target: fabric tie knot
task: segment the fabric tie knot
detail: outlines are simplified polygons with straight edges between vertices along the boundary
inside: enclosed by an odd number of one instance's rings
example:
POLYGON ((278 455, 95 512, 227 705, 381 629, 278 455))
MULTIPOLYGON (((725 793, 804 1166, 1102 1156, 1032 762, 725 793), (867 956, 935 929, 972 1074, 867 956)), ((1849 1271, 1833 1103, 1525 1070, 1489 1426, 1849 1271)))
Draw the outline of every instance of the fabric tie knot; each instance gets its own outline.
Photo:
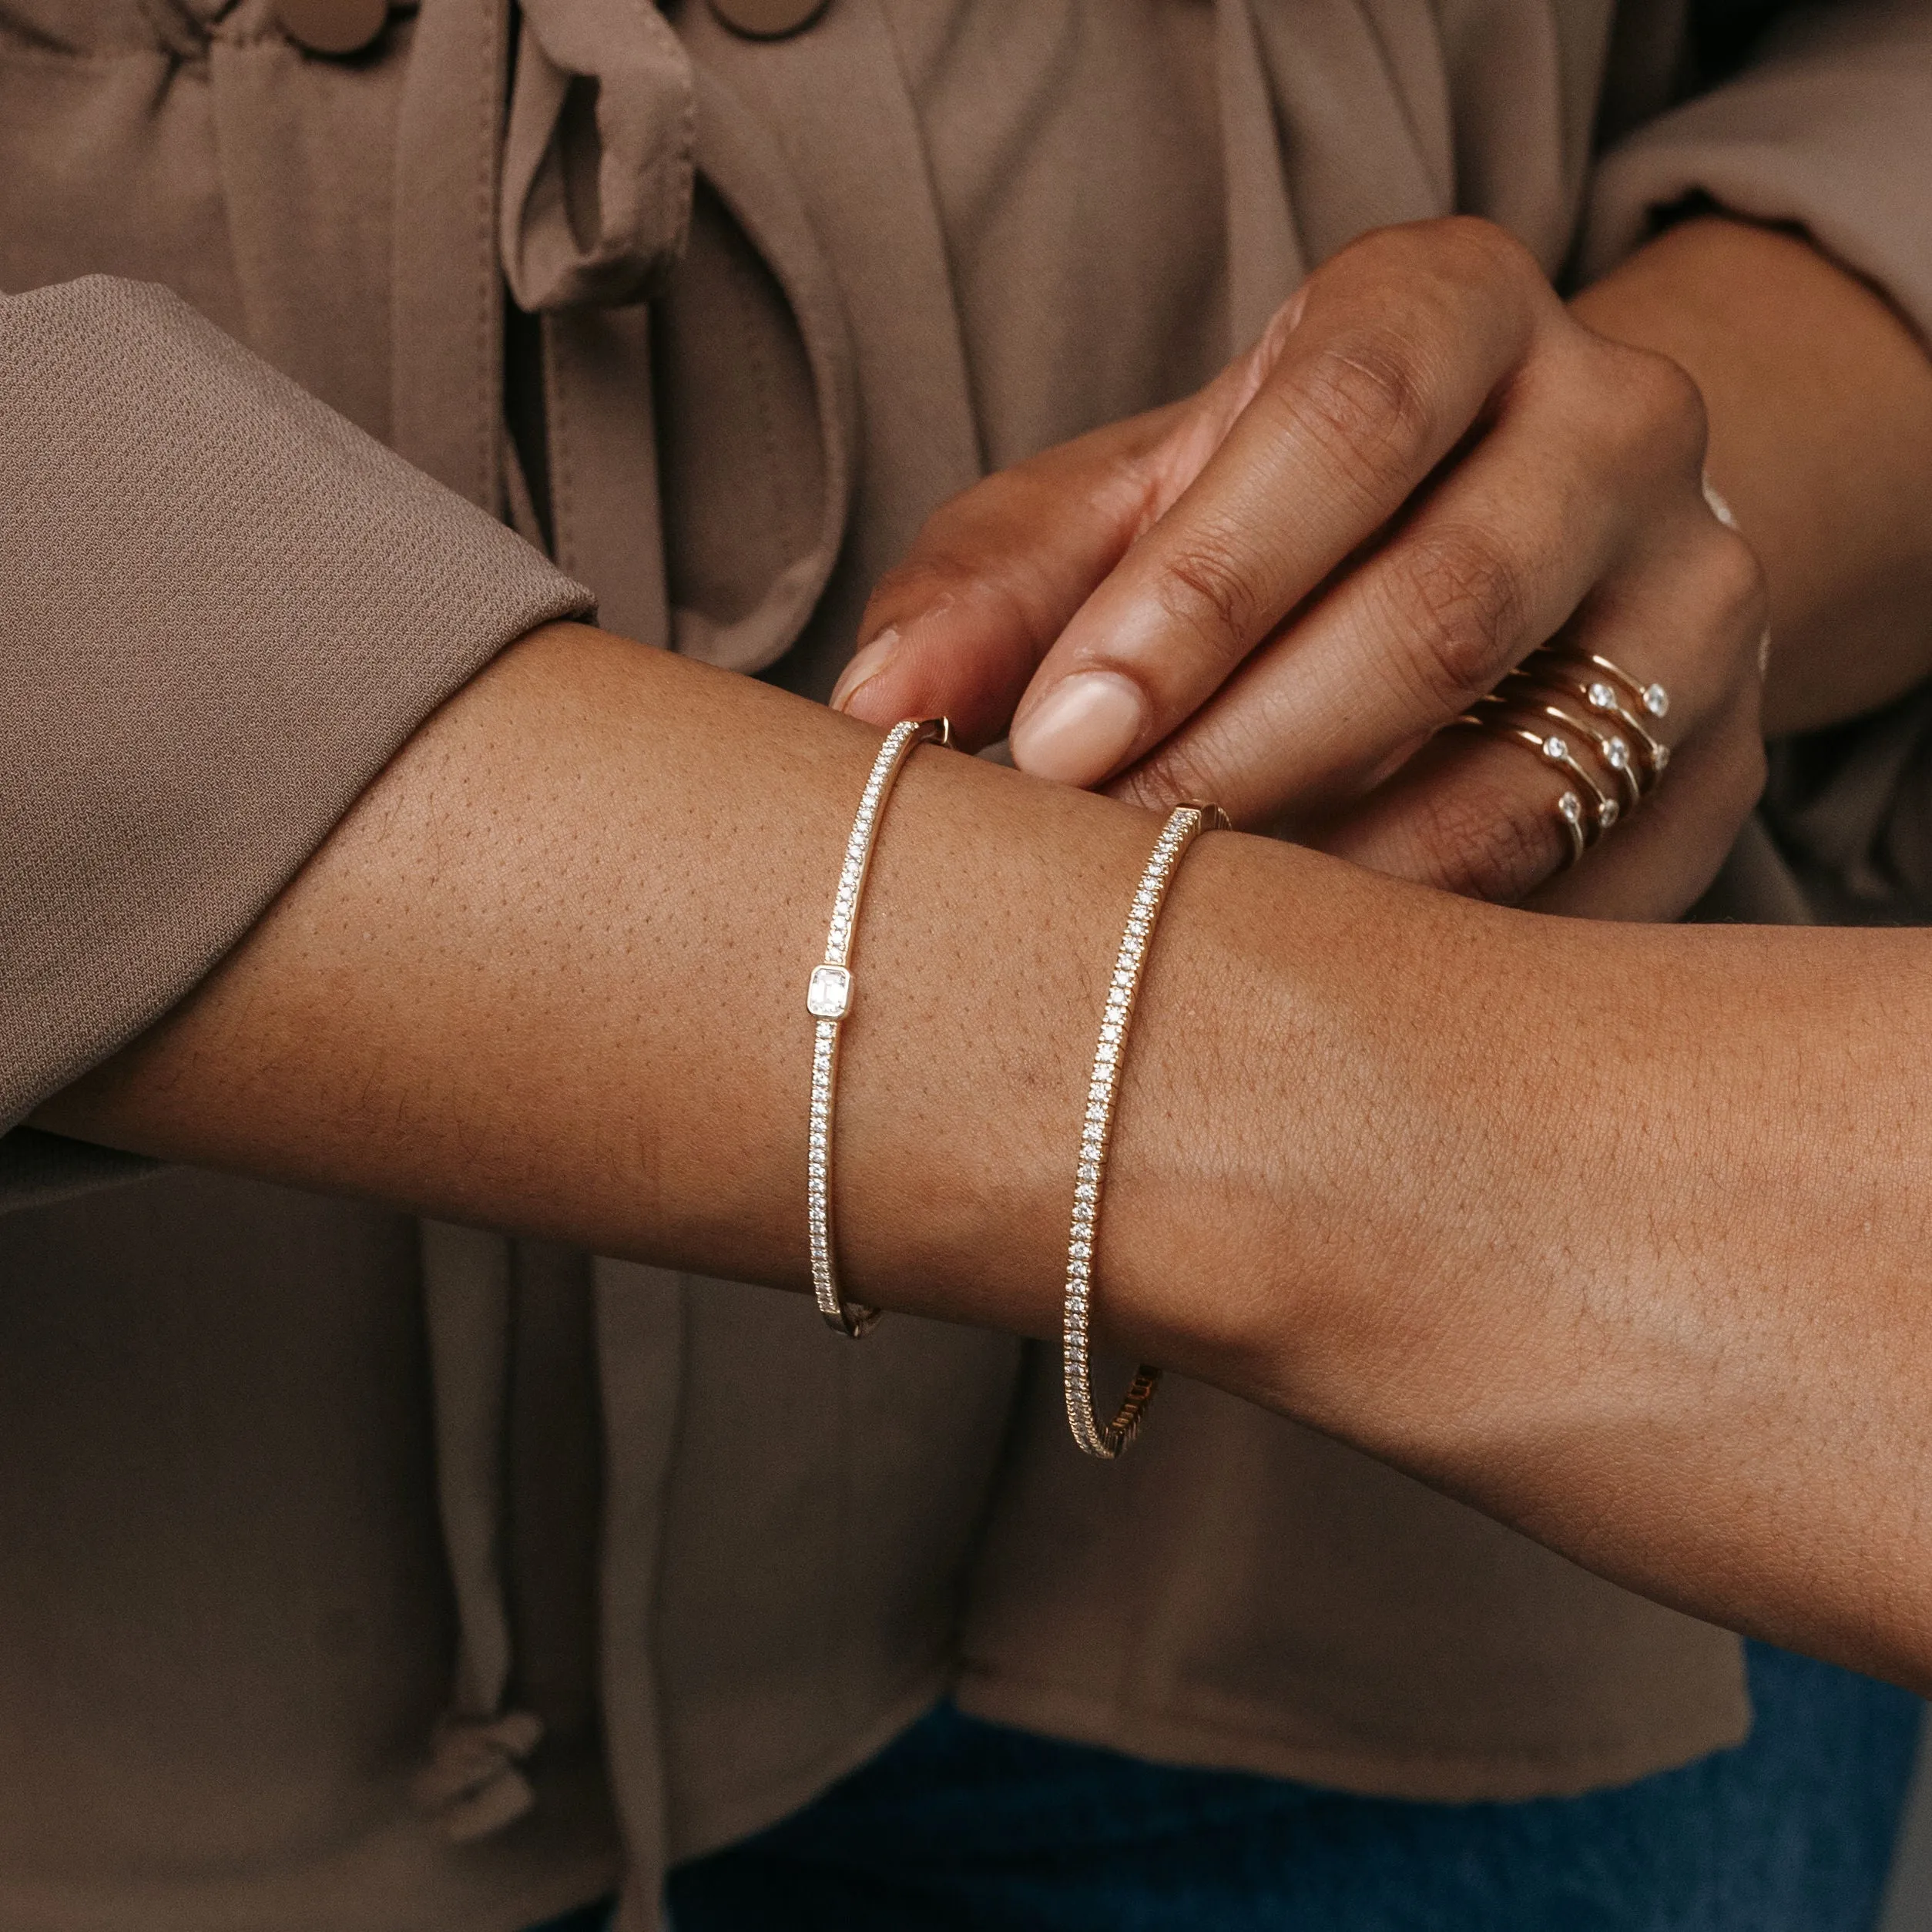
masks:
POLYGON ((517 304, 528 312, 633 304, 656 293, 685 247, 691 213, 696 119, 692 67, 683 46, 651 0, 525 0, 503 159, 500 248, 506 278, 517 304))

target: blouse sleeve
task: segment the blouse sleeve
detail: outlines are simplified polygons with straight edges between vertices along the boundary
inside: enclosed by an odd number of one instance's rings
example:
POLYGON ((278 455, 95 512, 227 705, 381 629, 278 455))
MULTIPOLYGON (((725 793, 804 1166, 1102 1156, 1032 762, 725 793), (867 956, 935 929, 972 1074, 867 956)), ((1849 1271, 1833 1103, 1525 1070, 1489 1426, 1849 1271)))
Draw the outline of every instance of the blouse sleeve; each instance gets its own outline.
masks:
POLYGON ((1661 212, 1699 194, 1744 217, 1800 226, 1828 253, 1883 290, 1929 341, 1932 336, 1932 0, 1827 0, 1783 12, 1742 71, 1721 86, 1673 109, 1628 136, 1599 161, 1586 214, 1582 265, 1586 276, 1598 274, 1645 238, 1661 212))
MULTIPOLYGON (((1784 8, 1735 77, 1640 127, 1602 158, 1588 209, 1582 270, 1598 274, 1644 240, 1662 213, 1696 196, 1744 216, 1800 226, 1828 253, 1880 290, 1932 344, 1932 0, 1835 0, 1784 8)), ((1932 919, 1932 687, 1922 687, 1877 715, 1775 747, 1762 817, 1819 915, 1840 924, 1932 919)))
POLYGON ((511 642, 543 622, 589 613, 590 595, 501 525, 398 459, 158 287, 95 277, 0 299, 0 1207, 71 1192, 136 1171, 129 1161, 17 1126, 38 1104, 119 1048, 181 999, 235 945, 418 724, 511 642))

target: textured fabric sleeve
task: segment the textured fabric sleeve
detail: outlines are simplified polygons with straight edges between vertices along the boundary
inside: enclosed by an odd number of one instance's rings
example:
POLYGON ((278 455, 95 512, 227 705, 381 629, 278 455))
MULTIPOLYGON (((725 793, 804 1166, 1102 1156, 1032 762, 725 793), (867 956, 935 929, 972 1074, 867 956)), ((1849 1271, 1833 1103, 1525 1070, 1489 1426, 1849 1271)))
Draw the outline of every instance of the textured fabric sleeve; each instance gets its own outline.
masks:
MULTIPOLYGON (((1598 273, 1645 239, 1658 212, 1699 193, 1744 216, 1800 224, 1828 253, 1877 285, 1932 344, 1932 0, 1835 0, 1786 10, 1734 79, 1664 114, 1614 147, 1600 162, 1588 211, 1583 260, 1585 273, 1598 273)), ((1932 919, 1932 693, 1922 687, 1879 715, 1776 748, 1763 813, 1821 915, 1833 924, 1932 919)))
POLYGON ((1792 8, 1771 29, 1743 71, 1723 85, 1672 110, 1628 136, 1599 162, 1588 209, 1581 263, 1586 276, 1599 274, 1646 237, 1657 213, 1699 193, 1742 216, 1801 225, 1823 249, 1879 287, 1932 341, 1932 0, 1833 0, 1792 8))
MULTIPOLYGON (((236 944, 418 723, 508 644, 542 622, 589 612, 591 597, 513 533, 395 457, 156 287, 92 277, 0 301, 0 1131, 129 1040, 179 1000, 236 944)), ((0 1139, 0 1206, 95 1184, 134 1171, 129 1163, 24 1131, 0 1139)))

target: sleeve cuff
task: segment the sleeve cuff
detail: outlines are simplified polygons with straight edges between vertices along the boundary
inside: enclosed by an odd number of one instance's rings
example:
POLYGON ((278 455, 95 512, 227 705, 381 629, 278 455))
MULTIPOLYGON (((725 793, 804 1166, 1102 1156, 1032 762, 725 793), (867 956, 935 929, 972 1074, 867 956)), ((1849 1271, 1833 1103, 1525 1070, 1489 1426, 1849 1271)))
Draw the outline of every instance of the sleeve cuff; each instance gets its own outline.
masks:
POLYGON ((1932 175, 1927 141, 1932 126, 1932 9, 1918 0, 1863 0, 1864 3, 1798 8, 1771 34, 1751 66, 1731 82, 1662 116, 1614 147, 1598 163, 1586 216, 1581 263, 1586 278, 1600 275, 1649 236, 1658 213, 1699 193, 1742 217, 1801 226, 1821 248, 1883 290, 1928 341, 1932 341, 1932 226, 1926 211, 1932 175))
MULTIPOLYGON (((94 277, 0 300, 0 577, 8 599, 0 645, 0 1129, 7 1129, 176 1005, 239 940, 418 726, 509 643, 544 622, 590 614, 592 599, 522 540, 317 402, 160 288, 94 277)), ((0 1142, 0 1193, 12 1157, 35 1176, 29 1194, 59 1184, 45 1135, 0 1142)))

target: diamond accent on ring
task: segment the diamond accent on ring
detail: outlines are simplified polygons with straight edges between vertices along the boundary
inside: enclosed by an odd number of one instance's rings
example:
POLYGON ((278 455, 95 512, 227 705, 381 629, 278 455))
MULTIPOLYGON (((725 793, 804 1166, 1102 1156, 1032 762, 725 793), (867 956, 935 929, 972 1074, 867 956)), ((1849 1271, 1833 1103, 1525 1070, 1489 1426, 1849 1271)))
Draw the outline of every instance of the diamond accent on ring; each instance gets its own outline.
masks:
POLYGON ((1558 799, 1556 808, 1560 817, 1572 826, 1581 826, 1584 817, 1581 800, 1574 791, 1567 791, 1558 799))
POLYGON ((1568 759, 1570 754, 1567 740, 1559 735, 1551 734, 1545 739, 1541 749, 1545 756, 1552 762, 1561 762, 1568 759))
POLYGON ((1645 709, 1654 718, 1662 719, 1667 714, 1669 705, 1669 693, 1661 683, 1653 683, 1644 691, 1642 700, 1645 709))
POLYGON ((1607 740, 1604 747, 1605 758, 1612 768, 1619 772, 1628 771, 1632 766, 1632 755, 1628 744, 1622 738, 1613 736, 1607 740))
POLYGON ((1620 808, 1617 801, 1612 799, 1605 799, 1600 801, 1597 808, 1597 817, 1600 827, 1607 830, 1616 823, 1620 815, 1620 808))
POLYGON ((1602 680, 1592 680, 1588 686, 1587 699, 1593 708, 1601 712, 1608 712, 1615 709, 1617 702, 1616 694, 1612 686, 1602 680))

